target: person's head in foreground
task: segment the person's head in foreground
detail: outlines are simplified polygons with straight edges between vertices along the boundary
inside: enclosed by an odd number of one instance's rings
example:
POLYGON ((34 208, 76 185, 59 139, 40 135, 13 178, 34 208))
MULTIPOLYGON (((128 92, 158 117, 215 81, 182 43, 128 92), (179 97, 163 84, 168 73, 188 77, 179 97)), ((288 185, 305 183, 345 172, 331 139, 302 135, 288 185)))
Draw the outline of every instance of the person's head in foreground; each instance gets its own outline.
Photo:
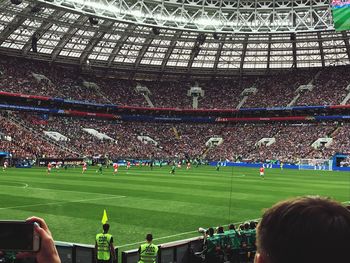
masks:
POLYGON ((257 253, 255 259, 255 263, 335 263, 350 262, 350 211, 340 204, 329 199, 318 197, 303 197, 280 202, 276 204, 265 212, 257 228, 257 253))

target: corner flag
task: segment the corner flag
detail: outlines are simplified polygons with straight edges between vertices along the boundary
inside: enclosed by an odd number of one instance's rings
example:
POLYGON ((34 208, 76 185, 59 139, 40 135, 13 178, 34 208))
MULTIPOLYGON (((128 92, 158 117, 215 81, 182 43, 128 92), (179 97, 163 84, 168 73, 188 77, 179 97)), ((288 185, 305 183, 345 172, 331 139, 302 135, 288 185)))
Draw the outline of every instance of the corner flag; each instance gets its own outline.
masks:
POLYGON ((108 215, 107 217, 106 209, 104 209, 104 210, 101 222, 103 223, 101 224, 106 224, 108 220, 108 215))

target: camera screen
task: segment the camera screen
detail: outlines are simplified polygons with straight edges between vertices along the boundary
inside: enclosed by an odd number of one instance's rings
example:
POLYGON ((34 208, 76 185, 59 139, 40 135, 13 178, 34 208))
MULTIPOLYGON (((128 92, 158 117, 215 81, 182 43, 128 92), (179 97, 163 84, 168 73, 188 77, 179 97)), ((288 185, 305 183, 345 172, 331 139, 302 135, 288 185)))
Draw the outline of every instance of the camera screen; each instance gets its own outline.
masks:
POLYGON ((8 250, 31 251, 33 248, 33 237, 34 225, 25 223, 15 222, 0 222, 0 250, 8 250))

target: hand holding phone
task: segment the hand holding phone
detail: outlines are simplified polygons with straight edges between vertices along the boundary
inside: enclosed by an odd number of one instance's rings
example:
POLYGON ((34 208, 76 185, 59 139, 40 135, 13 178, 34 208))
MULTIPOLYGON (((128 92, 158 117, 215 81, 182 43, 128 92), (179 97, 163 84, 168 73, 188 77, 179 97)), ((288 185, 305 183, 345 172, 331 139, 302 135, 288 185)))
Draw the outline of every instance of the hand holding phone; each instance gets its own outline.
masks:
POLYGON ((14 251, 19 252, 16 256, 17 259, 21 259, 31 257, 35 257, 37 263, 61 263, 55 244, 50 231, 47 225, 43 219, 36 217, 32 217, 23 222, 15 221, 0 221, 0 250, 9 251, 14 251))
POLYGON ((40 249, 35 255, 37 262, 38 263, 61 263, 55 244, 50 231, 46 223, 43 219, 36 217, 31 217, 26 220, 26 222, 32 223, 31 222, 35 223, 34 225, 34 229, 36 233, 40 236, 41 241, 41 245, 40 249))
POLYGON ((40 239, 39 234, 35 231, 35 227, 34 222, 16 221, 0 221, 0 250, 5 251, 20 251, 35 252, 39 251, 40 247, 40 239))

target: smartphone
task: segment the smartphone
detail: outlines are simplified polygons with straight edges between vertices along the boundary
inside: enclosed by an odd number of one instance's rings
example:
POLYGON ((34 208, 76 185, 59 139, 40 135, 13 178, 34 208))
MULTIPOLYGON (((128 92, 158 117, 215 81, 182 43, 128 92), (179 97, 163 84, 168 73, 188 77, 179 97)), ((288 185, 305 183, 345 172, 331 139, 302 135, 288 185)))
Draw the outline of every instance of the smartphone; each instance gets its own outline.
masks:
POLYGON ((5 251, 16 251, 31 252, 35 252, 39 251, 40 247, 40 239, 39 235, 35 231, 34 222, 16 221, 0 221, 0 250, 5 251))

